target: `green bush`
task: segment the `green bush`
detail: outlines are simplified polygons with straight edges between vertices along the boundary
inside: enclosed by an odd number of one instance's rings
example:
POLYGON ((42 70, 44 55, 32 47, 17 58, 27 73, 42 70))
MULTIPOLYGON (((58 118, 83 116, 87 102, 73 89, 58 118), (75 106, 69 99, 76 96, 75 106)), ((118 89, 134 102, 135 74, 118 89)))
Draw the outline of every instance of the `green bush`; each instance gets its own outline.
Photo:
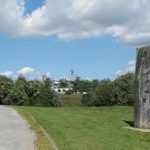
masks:
POLYGON ((57 98, 55 93, 51 88, 51 80, 47 78, 44 78, 44 81, 27 81, 23 76, 19 76, 17 80, 15 81, 3 76, 0 76, 0 104, 11 105, 24 105, 37 106, 56 107, 61 106, 61 104, 57 98))
POLYGON ((82 106, 87 106, 87 107, 91 106, 95 106, 96 99, 96 95, 92 92, 90 92, 86 94, 83 94, 82 99, 82 106))
POLYGON ((135 84, 135 77, 133 73, 130 73, 123 75, 117 78, 114 82, 114 88, 113 92, 115 95, 115 97, 117 105, 128 105, 130 106, 134 104, 134 96, 135 88, 134 90, 135 84))
MULTIPOLYGON (((13 105, 19 105, 42 106, 50 107, 71 106, 103 106, 126 105, 130 105, 130 106, 134 104, 134 97, 135 75, 132 73, 127 73, 127 74, 120 76, 115 80, 114 81, 108 80, 100 80, 102 81, 95 80, 91 81, 78 79, 74 81, 72 81, 72 86, 73 84, 72 90, 68 91, 65 95, 60 95, 58 96, 52 89, 52 83, 53 81, 49 78, 45 77, 44 76, 43 81, 27 81, 23 76, 19 76, 17 80, 15 81, 12 80, 4 76, 0 76, 0 104, 13 105), (78 92, 81 94, 77 94, 78 92)), ((64 82, 70 84, 69 81, 64 80, 66 81, 64 82)), ((62 85, 65 86, 63 80, 62 85)))
POLYGON ((96 100, 94 103, 95 106, 110 106, 114 105, 113 90, 114 86, 113 88, 113 82, 109 80, 103 80, 95 90, 96 100))
POLYGON ((135 75, 132 73, 127 73, 127 74, 120 76, 115 80, 114 81, 106 80, 102 80, 93 91, 86 92, 88 93, 84 95, 83 94, 82 100, 82 104, 85 106, 108 106, 121 105, 132 106, 134 103, 134 93, 135 79, 135 75))
POLYGON ((11 89, 14 87, 13 82, 14 81, 4 76, 0 76, 0 104, 3 104, 7 103, 7 96, 8 96, 10 92, 10 88, 11 89))
POLYGON ((25 92, 25 91, 18 88, 15 88, 11 89, 9 94, 8 95, 6 99, 7 99, 6 103, 3 104, 16 105, 25 105, 28 101, 28 97, 25 92))
POLYGON ((37 103, 34 105, 38 106, 51 107, 60 107, 61 105, 60 101, 58 100, 56 95, 54 91, 53 92, 51 88, 42 87, 42 88, 39 94, 37 100, 36 98, 37 103))

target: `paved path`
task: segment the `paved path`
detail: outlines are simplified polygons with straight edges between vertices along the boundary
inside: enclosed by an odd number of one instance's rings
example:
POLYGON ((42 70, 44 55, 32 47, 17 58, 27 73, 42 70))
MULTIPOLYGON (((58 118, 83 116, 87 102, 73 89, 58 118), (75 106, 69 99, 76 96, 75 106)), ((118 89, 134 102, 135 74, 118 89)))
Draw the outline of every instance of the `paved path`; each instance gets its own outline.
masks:
POLYGON ((34 141, 35 137, 34 133, 30 130, 28 125, 27 123, 14 109, 3 106, 0 106, 0 150, 34 150, 34 141))

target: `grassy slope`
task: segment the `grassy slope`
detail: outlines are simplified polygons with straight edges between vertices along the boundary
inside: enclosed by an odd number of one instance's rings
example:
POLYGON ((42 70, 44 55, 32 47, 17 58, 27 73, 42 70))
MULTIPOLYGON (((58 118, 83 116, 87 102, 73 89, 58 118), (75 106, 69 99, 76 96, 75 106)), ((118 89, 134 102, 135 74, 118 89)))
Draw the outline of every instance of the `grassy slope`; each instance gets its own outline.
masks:
POLYGON ((81 105, 81 101, 82 97, 81 95, 76 95, 73 94, 69 95, 59 95, 58 99, 59 97, 59 99, 62 103, 63 107, 71 107, 80 106, 81 105))
POLYGON ((146 150, 150 149, 150 133, 142 133, 135 131, 123 128, 128 125, 123 120, 131 121, 133 112, 132 108, 128 107, 96 108, 64 108, 58 109, 40 108, 24 107, 20 107, 19 110, 23 110, 24 113, 28 112, 42 125, 49 135, 53 138, 57 145, 60 150, 146 150))

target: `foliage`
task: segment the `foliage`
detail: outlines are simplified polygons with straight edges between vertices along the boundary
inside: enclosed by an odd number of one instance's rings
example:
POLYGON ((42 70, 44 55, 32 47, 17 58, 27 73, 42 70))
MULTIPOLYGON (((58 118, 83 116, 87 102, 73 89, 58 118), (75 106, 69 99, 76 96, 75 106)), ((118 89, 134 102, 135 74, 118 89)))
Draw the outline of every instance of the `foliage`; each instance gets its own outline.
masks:
POLYGON ((7 103, 8 99, 7 101, 7 96, 9 95, 10 91, 11 88, 12 90, 14 85, 13 84, 13 80, 10 79, 4 76, 0 76, 0 104, 7 103))
POLYGON ((38 106, 53 107, 60 107, 61 105, 60 101, 58 100, 56 96, 54 91, 50 88, 44 87, 42 87, 39 95, 37 96, 39 97, 35 100, 37 101, 36 105, 38 106))
POLYGON ((134 103, 134 94, 135 90, 134 89, 135 81, 135 77, 133 73, 130 73, 123 75, 118 78, 114 81, 114 89, 113 93, 115 94, 115 98, 117 102, 118 105, 133 105, 134 103))
POLYGON ((68 88, 69 84, 69 83, 66 79, 63 79, 59 80, 60 84, 59 82, 59 87, 62 88, 68 88))
POLYGON ((98 80, 88 81, 90 80, 83 80, 77 79, 74 81, 72 81, 73 87, 73 92, 78 93, 76 92, 82 93, 92 91, 98 86, 99 82, 98 80))
POLYGON ((36 81, 38 80, 32 81, 27 81, 23 76, 19 76, 17 80, 15 81, 3 76, 0 76, 0 102, 1 104, 10 105, 24 105, 41 106, 54 107, 61 106, 61 104, 58 100, 54 91, 52 90, 51 85, 52 85, 51 82, 52 82, 50 78, 46 78, 46 76, 43 81, 36 81))
POLYGON ((8 100, 3 104, 16 105, 22 105, 26 103, 27 103, 28 99, 28 98, 24 90, 25 89, 23 89, 18 86, 16 88, 14 85, 14 88, 10 90, 10 92, 7 97, 6 99, 8 100))
POLYGON ((112 81, 108 79, 100 80, 92 80, 94 81, 86 80, 82 80, 79 78, 73 81, 64 80, 60 80, 60 87, 64 88, 70 86, 70 90, 66 92, 66 95, 62 96, 58 96, 52 89, 53 81, 49 78, 45 76, 44 76, 42 81, 33 80, 31 81, 26 80, 23 76, 19 76, 17 80, 15 81, 12 80, 4 76, 0 76, 0 104, 15 105, 27 105, 36 106, 57 107, 62 105, 67 106, 98 106, 96 107, 103 106, 126 105, 130 106, 134 104, 134 81, 135 75, 132 73, 127 73, 127 74, 120 76, 116 79, 112 81), (82 95, 82 99, 80 98, 82 95))
POLYGON ((114 104, 113 91, 113 87, 114 89, 113 85, 113 81, 107 80, 103 80, 95 90, 96 99, 94 103, 95 106, 110 106, 114 104))
POLYGON ((120 76, 115 80, 114 81, 108 80, 101 80, 97 86, 93 91, 88 91, 86 95, 83 95, 82 104, 85 106, 108 106, 121 105, 125 105, 130 106, 134 104, 134 85, 135 75, 132 73, 127 73, 127 74, 120 76))
POLYGON ((48 88, 50 87, 50 89, 53 83, 53 80, 50 78, 46 76, 43 76, 43 82, 45 87, 48 88))
POLYGON ((89 107, 90 106, 94 106, 96 101, 96 95, 92 92, 88 92, 87 94, 83 94, 82 99, 82 105, 84 106, 88 106, 89 107))

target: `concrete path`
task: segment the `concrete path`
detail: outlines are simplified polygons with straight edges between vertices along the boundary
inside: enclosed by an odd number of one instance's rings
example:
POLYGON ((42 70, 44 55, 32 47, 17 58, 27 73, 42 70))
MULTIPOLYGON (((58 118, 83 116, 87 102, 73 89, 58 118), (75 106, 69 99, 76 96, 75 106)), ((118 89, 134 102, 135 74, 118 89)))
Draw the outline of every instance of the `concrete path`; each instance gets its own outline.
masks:
POLYGON ((0 150, 34 150, 34 141, 35 137, 34 133, 30 130, 28 125, 26 121, 12 108, 7 107, 3 106, 0 106, 0 150))

